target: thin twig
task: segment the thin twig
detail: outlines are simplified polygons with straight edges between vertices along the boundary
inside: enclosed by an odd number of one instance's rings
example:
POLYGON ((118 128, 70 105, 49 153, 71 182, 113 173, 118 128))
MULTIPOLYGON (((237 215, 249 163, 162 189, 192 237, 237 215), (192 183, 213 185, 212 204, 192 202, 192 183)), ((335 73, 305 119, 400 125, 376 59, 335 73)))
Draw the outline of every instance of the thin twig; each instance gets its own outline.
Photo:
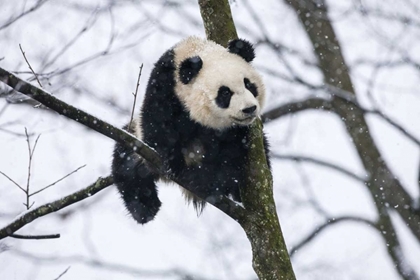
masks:
POLYGON ((52 183, 41 189, 30 194, 29 193, 29 197, 30 197, 39 193, 47 189, 52 186, 53 186, 61 181, 75 173, 86 166, 86 164, 82 166, 81 166, 75 170, 71 172, 63 177, 52 183))
POLYGON ((125 131, 114 126, 81 110, 58 99, 54 96, 44 90, 37 87, 21 79, 12 73, 0 67, 0 81, 8 85, 17 91, 36 100, 52 110, 92 129, 116 141, 132 147, 136 147, 136 152, 140 154, 145 159, 150 162, 152 167, 164 173, 165 171, 163 167, 162 160, 156 152, 144 143, 125 131))
POLYGON ((12 135, 17 137, 21 137, 26 135, 23 133, 15 132, 9 129, 8 129, 1 127, 0 126, 0 131, 6 134, 12 135))
POLYGON ((321 225, 317 227, 308 235, 297 244, 290 249, 290 256, 293 257, 295 253, 310 242, 312 240, 316 237, 323 231, 328 228, 332 225, 347 221, 358 222, 366 224, 372 227, 372 228, 376 228, 376 224, 375 223, 363 218, 350 216, 342 216, 344 217, 332 218, 328 219, 321 225))
POLYGON ((36 139, 34 145, 32 149, 32 153, 31 156, 32 158, 35 151, 38 141, 41 135, 42 134, 39 134, 36 139))
MULTIPOLYGON (((33 204, 34 206, 35 201, 31 202, 33 203, 28 207, 28 209, 32 208, 33 204)), ((25 204, 24 203, 24 205, 25 205, 25 204)))
POLYGON ((15 234, 11 234, 10 237, 18 239, 36 240, 47 239, 53 239, 60 238, 60 234, 41 235, 25 235, 15 234))
POLYGON ((272 157, 276 159, 283 160, 290 160, 300 162, 307 162, 327 167, 333 169, 342 173, 354 179, 363 183, 364 183, 370 178, 365 178, 358 175, 344 168, 329 162, 310 157, 304 156, 294 155, 290 155, 272 154, 272 157))
MULTIPOLYGON (((81 30, 68 42, 60 49, 59 49, 54 57, 45 62, 42 66, 41 72, 45 70, 52 65, 70 49, 82 36, 85 32, 89 31, 92 26, 96 23, 97 19, 97 10, 95 10, 87 20, 81 30)), ((48 75, 52 73, 51 71, 50 73, 46 73, 46 75, 48 75)))
POLYGON ((32 157, 33 154, 32 149, 30 143, 29 137, 26 126, 25 128, 25 132, 28 150, 29 157, 28 170, 27 180, 26 189, 25 194, 26 192, 26 205, 24 202, 24 204, 28 210, 30 208, 29 203, 29 199, 30 181, 31 175, 32 157))
POLYGON ((59 280, 63 275, 67 273, 67 271, 72 267, 70 266, 65 270, 56 278, 53 280, 59 280))
POLYGON ((24 51, 23 50, 21 46, 21 44, 19 44, 19 46, 25 60, 29 67, 31 71, 35 77, 40 87, 42 88, 42 85, 39 80, 37 75, 31 66, 26 56, 24 51))
POLYGON ((37 219, 41 217, 60 210, 64 208, 77 202, 92 196, 98 192, 113 184, 113 179, 111 175, 107 177, 97 179, 97 181, 86 188, 83 189, 66 196, 53 202, 42 205, 32 210, 27 212, 19 217, 9 224, 4 227, 0 229, 0 240, 4 238, 9 236, 21 228, 37 219))
POLYGON ((349 92, 339 88, 327 84, 324 88, 336 97, 347 101, 353 104, 359 108, 363 113, 376 115, 383 119, 386 122, 395 128, 412 141, 417 145, 420 146, 420 140, 413 135, 383 112, 379 108, 373 109, 368 109, 363 106, 358 102, 356 97, 349 92))
POLYGON ((0 170, 0 174, 1 174, 11 181, 11 182, 15 185, 25 193, 26 193, 26 190, 24 189, 17 183, 7 175, 1 171, 0 170))
POLYGON ((133 106, 131 115, 130 122, 128 127, 131 128, 131 126, 133 119, 134 113, 136 102, 138 91, 138 90, 140 83, 140 79, 143 67, 143 62, 140 67, 138 78, 137 82, 136 87, 135 93, 133 93, 134 97, 133 106))
POLYGON ((265 123, 269 122, 275 119, 277 119, 286 115, 295 113, 310 109, 316 109, 328 111, 331 110, 332 106, 330 100, 314 97, 315 98, 310 98, 289 103, 284 104, 268 111, 262 115, 262 121, 265 123))
POLYGON ((197 276, 197 274, 190 274, 189 272, 175 268, 171 268, 163 270, 153 269, 142 269, 137 266, 130 266, 123 264, 108 262, 102 260, 81 255, 76 255, 60 256, 54 255, 46 256, 42 256, 17 249, 18 248, 13 248, 9 252, 16 256, 46 264, 50 263, 57 264, 77 264, 115 272, 122 273, 126 273, 127 275, 131 275, 137 279, 153 278, 156 279, 193 279, 200 280, 209 279, 197 276))
POLYGON ((26 15, 38 9, 49 0, 39 0, 35 5, 28 10, 23 12, 17 16, 13 18, 11 17, 4 25, 0 26, 0 30, 7 28, 9 26, 15 22, 22 18, 26 15))
POLYGON ((371 110, 367 109, 361 109, 366 113, 368 113, 379 116, 381 118, 386 122, 395 128, 399 131, 409 139, 420 147, 420 140, 415 137, 414 135, 409 132, 390 117, 378 109, 371 110))

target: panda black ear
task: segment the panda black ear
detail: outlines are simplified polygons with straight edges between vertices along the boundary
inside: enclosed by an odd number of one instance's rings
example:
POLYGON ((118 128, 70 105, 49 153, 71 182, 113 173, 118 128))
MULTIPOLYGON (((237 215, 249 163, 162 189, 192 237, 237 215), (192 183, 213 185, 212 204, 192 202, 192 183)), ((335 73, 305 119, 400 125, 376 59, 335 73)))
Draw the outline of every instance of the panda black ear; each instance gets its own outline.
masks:
POLYGON ((182 83, 187 84, 194 78, 195 78, 201 69, 203 64, 202 60, 199 56, 195 56, 186 59, 181 63, 179 73, 180 79, 182 83))
POLYGON ((254 49, 252 45, 249 41, 242 39, 234 39, 229 42, 228 47, 229 52, 232 53, 236 54, 242 57, 245 61, 250 62, 255 58, 255 53, 254 49))

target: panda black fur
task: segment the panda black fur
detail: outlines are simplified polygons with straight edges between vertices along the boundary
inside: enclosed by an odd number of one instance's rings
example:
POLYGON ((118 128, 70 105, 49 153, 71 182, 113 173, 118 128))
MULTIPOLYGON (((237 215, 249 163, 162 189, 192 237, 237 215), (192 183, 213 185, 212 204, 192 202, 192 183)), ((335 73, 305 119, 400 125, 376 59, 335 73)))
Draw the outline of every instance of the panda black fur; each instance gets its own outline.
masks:
MULTIPOLYGON (((197 194, 208 199, 214 196, 224 195, 230 196, 236 201, 241 202, 239 186, 244 185, 249 144, 249 125, 258 117, 264 101, 265 93, 264 85, 260 76, 250 63, 255 57, 253 46, 249 42, 239 39, 231 41, 227 49, 213 42, 195 37, 189 37, 164 53, 157 62, 150 76, 139 118, 134 120, 130 128, 124 127, 156 150, 165 161, 166 166, 174 177, 180 176, 189 181, 197 194)), ((117 143, 115 147, 112 168, 114 179, 126 207, 136 221, 143 224, 153 219, 161 206, 155 182, 160 179, 159 175, 150 168, 144 160, 131 149, 117 143)), ((200 212, 206 203, 183 189, 185 197, 194 203, 196 210, 200 212)), ((264 137, 266 156, 268 151, 266 138, 264 137)))

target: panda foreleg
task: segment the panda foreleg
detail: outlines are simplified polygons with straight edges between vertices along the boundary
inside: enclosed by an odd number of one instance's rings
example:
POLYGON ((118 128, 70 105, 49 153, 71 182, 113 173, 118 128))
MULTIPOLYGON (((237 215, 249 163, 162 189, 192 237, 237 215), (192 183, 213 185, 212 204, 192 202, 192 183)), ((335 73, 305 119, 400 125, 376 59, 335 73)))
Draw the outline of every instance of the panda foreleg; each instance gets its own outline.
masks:
POLYGON ((217 201, 221 196, 225 196, 229 197, 235 201, 241 202, 239 190, 239 186, 243 180, 241 180, 237 168, 218 165, 219 164, 206 164, 197 166, 199 165, 188 166, 185 171, 179 174, 183 181, 188 182, 189 188, 196 196, 190 198, 192 201, 198 213, 201 211, 204 206, 204 202, 197 198, 199 197, 203 198, 207 201, 217 201))
POLYGON ((146 165, 143 159, 132 150, 118 143, 117 143, 114 150, 112 168, 112 172, 115 183, 127 209, 132 216, 138 223, 143 224, 153 219, 159 210, 161 203, 157 195, 157 188, 155 182, 158 178, 146 165))

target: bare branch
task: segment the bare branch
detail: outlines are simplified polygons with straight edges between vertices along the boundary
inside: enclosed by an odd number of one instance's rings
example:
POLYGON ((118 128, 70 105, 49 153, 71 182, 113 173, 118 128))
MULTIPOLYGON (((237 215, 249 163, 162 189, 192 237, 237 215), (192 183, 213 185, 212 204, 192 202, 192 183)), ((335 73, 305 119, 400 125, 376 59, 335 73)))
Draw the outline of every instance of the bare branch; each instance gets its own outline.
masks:
POLYGON ((29 197, 30 197, 39 193, 51 187, 68 177, 75 173, 86 166, 86 164, 82 166, 81 166, 75 170, 71 172, 63 177, 52 183, 41 189, 30 194, 29 193, 29 197))
POLYGON ((30 211, 26 212, 9 224, 1 229, 0 230, 0 240, 4 238, 9 236, 24 226, 30 223, 38 218, 46 215, 60 210, 66 207, 91 196, 113 184, 113 180, 112 175, 104 178, 99 178, 97 181, 86 188, 78 191, 53 202, 42 205, 30 211))
POLYGON ((140 68, 136 85, 136 89, 134 94, 133 92, 134 97, 133 106, 131 115, 130 122, 128 127, 130 128, 132 123, 135 109, 136 102, 138 91, 138 87, 139 89, 141 75, 143 67, 143 64, 141 64, 140 68))
POLYGON ((175 268, 173 269, 158 270, 154 269, 152 270, 142 269, 137 267, 133 267, 122 264, 108 262, 97 259, 92 258, 81 255, 75 255, 63 257, 51 256, 41 256, 32 254, 27 252, 15 249, 8 251, 17 256, 48 264, 55 264, 59 263, 68 264, 70 263, 75 264, 79 264, 109 271, 124 273, 135 276, 141 277, 141 279, 152 277, 155 279, 174 279, 174 276, 180 279, 193 279, 202 280, 207 279, 190 273, 186 271, 175 268))
MULTIPOLYGON (((79 32, 72 38, 60 49, 59 49, 53 57, 47 61, 46 61, 42 67, 42 69, 46 69, 53 64, 69 50, 71 46, 72 46, 81 38, 83 34, 89 30, 95 23, 97 19, 97 13, 96 8, 95 10, 87 20, 85 24, 79 32)), ((43 74, 48 76, 52 74, 52 71, 51 73, 43 74)), ((40 71, 43 72, 43 70, 40 71)))
MULTIPOLYGON (((35 202, 34 200, 31 205, 28 207, 27 208, 28 210, 31 209, 35 202)), ((23 203, 25 204, 23 205, 29 205, 27 204, 23 203)))
POLYGON ((58 280, 65 274, 66 274, 71 267, 72 266, 70 266, 66 269, 56 278, 53 280, 58 280))
POLYGON ((290 249, 290 255, 291 257, 312 240, 319 235, 319 234, 330 226, 336 224, 347 221, 358 222, 366 224, 369 226, 376 228, 376 224, 372 222, 363 218, 350 216, 342 216, 344 217, 333 218, 329 219, 323 224, 317 227, 308 235, 290 249))
POLYGON ((41 135, 38 135, 33 148, 31 148, 29 136, 27 130, 26 126, 25 128, 25 132, 28 150, 29 157, 28 170, 27 180, 26 189, 25 194, 26 192, 26 205, 24 202, 24 204, 29 210, 32 206, 34 204, 30 205, 29 204, 30 194, 29 196, 30 185, 31 171, 33 155, 35 151, 36 147, 36 146, 41 135))
POLYGON ((1 127, 0 126, 0 131, 7 134, 19 137, 25 136, 25 134, 17 132, 1 127))
POLYGON ((21 44, 19 44, 19 47, 26 62, 29 68, 35 77, 40 87, 42 88, 42 86, 39 80, 37 75, 30 64, 25 54, 25 53, 22 48, 21 44))
POLYGON ((330 101, 325 99, 319 98, 312 98, 304 100, 288 103, 273 109, 267 112, 262 115, 262 119, 265 123, 292 113, 296 113, 304 110, 311 109, 331 110, 332 107, 330 101))
POLYGON ((359 108, 363 113, 373 114, 378 116, 382 119, 389 124, 394 127, 417 145, 420 146, 420 140, 418 139, 397 123, 379 109, 368 109, 362 106, 358 101, 354 95, 349 92, 331 85, 326 85, 325 88, 334 96, 344 100, 353 104, 359 108))
MULTIPOLYGON (((34 144, 34 148, 33 146, 31 156, 32 158, 34 153, 35 152, 38 141, 41 135, 42 134, 39 134, 36 139, 34 144)), ((26 131, 25 129, 25 133, 26 135, 26 131)))
POLYGON ((371 110, 362 108, 362 110, 366 113, 368 113, 376 115, 380 117, 389 124, 395 128, 399 131, 405 136, 420 147, 420 140, 410 133, 404 128, 385 114, 378 109, 371 110))
POLYGON ((0 31, 6 28, 29 13, 33 12, 38 9, 49 0, 38 0, 36 4, 33 7, 26 11, 13 18, 10 18, 6 23, 1 26, 0 27, 0 31))
POLYGON ((342 173, 362 183, 366 183, 366 181, 370 178, 365 178, 358 175, 344 168, 332 163, 313 158, 305 156, 292 155, 288 155, 272 154, 272 157, 276 159, 283 160, 289 160, 301 162, 308 162, 326 167, 333 169, 342 173))
POLYGON ((15 234, 11 234, 10 237, 18 239, 36 240, 47 239, 53 239, 60 238, 60 234, 42 235, 25 235, 15 234))
POLYGON ((121 129, 115 127, 89 114, 66 103, 58 99, 47 92, 30 84, 19 78, 10 72, 0 68, 0 80, 17 91, 34 99, 51 109, 57 112, 106 136, 114 140, 127 145, 131 147, 152 165, 156 170, 160 170, 163 174, 161 157, 152 149, 132 135, 121 129))
POLYGON ((0 174, 2 174, 4 176, 15 185, 25 193, 26 193, 26 190, 24 189, 17 183, 7 175, 1 171, 0 170, 0 174))

